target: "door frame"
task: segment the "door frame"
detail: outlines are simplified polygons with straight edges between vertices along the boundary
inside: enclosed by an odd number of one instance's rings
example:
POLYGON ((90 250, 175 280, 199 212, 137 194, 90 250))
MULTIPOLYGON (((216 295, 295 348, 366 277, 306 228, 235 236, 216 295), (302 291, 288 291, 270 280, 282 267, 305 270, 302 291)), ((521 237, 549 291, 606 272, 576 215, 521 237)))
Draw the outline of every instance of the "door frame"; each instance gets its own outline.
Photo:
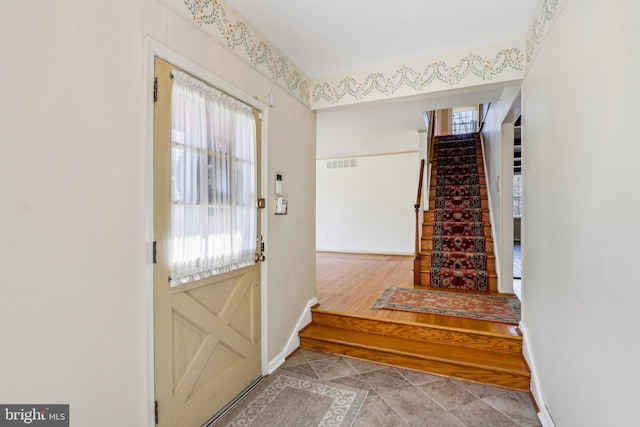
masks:
POLYGON ((501 242, 499 242, 500 248, 501 261, 500 270, 502 279, 499 288, 500 292, 514 293, 514 289, 513 285, 514 281, 513 276, 513 257, 514 245, 513 238, 514 234, 513 205, 514 133, 514 124, 521 114, 521 93, 522 89, 520 88, 516 97, 513 101, 501 125, 502 150, 501 181, 500 191, 502 195, 500 198, 501 202, 501 242))
MULTIPOLYGON (((269 106, 251 95, 236 87, 172 49, 148 36, 144 37, 143 105, 144 177, 145 248, 146 246, 144 287, 146 344, 147 350, 147 410, 149 427, 155 426, 155 410, 154 327, 154 292, 153 241, 154 237, 153 224, 153 197, 154 181, 153 177, 154 111, 153 91, 155 57, 159 57, 222 91, 240 100, 262 113, 261 140, 261 183, 258 196, 267 194, 267 176, 268 118, 269 106)), ((261 283, 261 370, 263 375, 268 372, 267 333, 267 295, 268 283, 267 278, 268 260, 260 265, 261 283)), ((268 241, 268 225, 266 209, 262 209, 257 212, 262 222, 262 233, 264 241, 268 241)))

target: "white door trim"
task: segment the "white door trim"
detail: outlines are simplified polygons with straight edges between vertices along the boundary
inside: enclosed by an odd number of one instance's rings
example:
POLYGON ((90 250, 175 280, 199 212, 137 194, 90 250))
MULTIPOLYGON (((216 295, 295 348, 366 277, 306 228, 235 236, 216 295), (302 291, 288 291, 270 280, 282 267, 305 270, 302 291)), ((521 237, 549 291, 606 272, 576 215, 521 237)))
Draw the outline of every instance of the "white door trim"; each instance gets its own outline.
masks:
MULTIPOLYGON (((166 46, 146 35, 144 42, 143 101, 142 99, 143 111, 144 171, 144 197, 146 253, 144 295, 145 305, 144 309, 147 340, 147 399, 148 427, 155 427, 154 405, 155 399, 154 362, 153 259, 153 153, 153 125, 154 113, 153 90, 155 57, 159 57, 217 88, 242 101, 261 112, 263 117, 262 126, 262 159, 261 194, 267 194, 267 176, 268 118, 269 108, 266 104, 234 86, 166 46)), ((263 375, 268 372, 267 347, 268 340, 267 333, 267 262, 262 262, 261 268, 261 366, 263 375)), ((262 233, 268 243, 268 236, 266 208, 260 211, 262 220, 262 233)))

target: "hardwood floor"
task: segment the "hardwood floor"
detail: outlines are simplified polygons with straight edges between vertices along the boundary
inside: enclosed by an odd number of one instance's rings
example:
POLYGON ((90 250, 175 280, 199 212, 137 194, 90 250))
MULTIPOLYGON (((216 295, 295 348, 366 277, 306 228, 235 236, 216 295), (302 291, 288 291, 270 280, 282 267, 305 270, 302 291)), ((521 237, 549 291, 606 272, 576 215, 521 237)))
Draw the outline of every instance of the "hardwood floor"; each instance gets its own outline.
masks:
POLYGON ((501 323, 429 314, 380 309, 372 310, 371 306, 387 287, 413 288, 413 256, 370 255, 335 253, 317 253, 316 294, 320 303, 312 311, 312 323, 299 333, 302 348, 323 351, 436 374, 525 391, 529 388, 530 373, 522 354, 522 338, 516 326, 501 323))
POLYGON ((521 253, 521 246, 520 242, 514 242, 513 251, 513 265, 514 279, 521 279, 521 266, 522 262, 521 253))
MULTIPOLYGON (((386 288, 393 287, 413 288, 413 256, 352 254, 318 252, 316 258, 316 294, 322 310, 377 319, 391 319, 404 322, 444 326, 449 328, 468 329, 490 333, 518 336, 517 327, 512 325, 429 314, 387 310, 372 310, 371 306, 386 288)), ((436 289, 440 291, 448 292, 440 288, 423 287, 426 289, 436 289)), ((484 292, 477 292, 481 294, 488 294, 484 292)))

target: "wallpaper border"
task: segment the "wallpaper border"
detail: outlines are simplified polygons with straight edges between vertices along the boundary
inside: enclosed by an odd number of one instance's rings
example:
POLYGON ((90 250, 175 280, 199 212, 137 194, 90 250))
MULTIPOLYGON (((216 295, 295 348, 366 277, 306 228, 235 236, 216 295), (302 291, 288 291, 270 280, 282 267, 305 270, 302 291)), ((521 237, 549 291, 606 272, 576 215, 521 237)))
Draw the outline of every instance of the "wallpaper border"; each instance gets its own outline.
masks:
POLYGON ((157 0, 206 33, 268 78, 272 79, 305 105, 312 109, 325 108, 377 100, 429 93, 497 81, 524 78, 532 64, 553 22, 567 0, 542 0, 527 37, 498 49, 481 48, 464 54, 448 54, 428 61, 424 59, 408 64, 383 66, 376 70, 366 70, 360 73, 347 73, 336 76, 325 76, 315 80, 310 79, 287 58, 277 47, 272 45, 234 9, 223 0, 157 0))
POLYGON ((523 71, 525 66, 525 60, 522 51, 516 47, 511 47, 506 49, 499 50, 491 59, 486 59, 476 53, 471 52, 457 60, 452 66, 443 60, 437 60, 423 65, 411 66, 403 65, 387 74, 380 71, 371 73, 358 79, 347 74, 343 77, 338 77, 339 81, 333 84, 329 82, 329 78, 320 79, 313 82, 313 91, 311 97, 312 108, 322 103, 327 103, 331 106, 341 104, 346 97, 356 101, 366 100, 376 94, 388 97, 395 95, 402 89, 409 89, 409 92, 402 95, 426 93, 429 86, 436 82, 442 83, 451 88, 458 86, 469 77, 474 76, 484 81, 492 80, 497 76, 508 70, 523 71))
POLYGON ((567 0, 542 0, 526 41, 526 71, 528 71, 535 60, 543 42, 560 11, 566 3, 567 0))
POLYGON ((252 26, 234 9, 223 0, 156 0, 173 10, 186 20, 202 30, 230 51, 267 77, 273 80, 308 107, 310 98, 310 79, 287 58, 278 48, 274 46, 252 26))

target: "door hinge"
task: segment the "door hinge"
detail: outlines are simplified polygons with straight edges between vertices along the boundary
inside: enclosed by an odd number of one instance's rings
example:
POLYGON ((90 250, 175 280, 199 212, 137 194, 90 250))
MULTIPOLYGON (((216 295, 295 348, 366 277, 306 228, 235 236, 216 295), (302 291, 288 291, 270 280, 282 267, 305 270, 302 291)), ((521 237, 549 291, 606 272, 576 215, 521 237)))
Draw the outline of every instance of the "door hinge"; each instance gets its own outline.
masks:
POLYGON ((158 402, 156 399, 155 404, 154 412, 155 416, 155 423, 157 426, 158 422, 158 402))
POLYGON ((153 264, 156 264, 157 262, 157 243, 155 240, 153 243, 153 251, 152 249, 153 255, 152 253, 153 260, 153 264))
POLYGON ((158 98, 158 78, 156 77, 154 77, 153 94, 153 98, 154 102, 157 102, 158 98))

